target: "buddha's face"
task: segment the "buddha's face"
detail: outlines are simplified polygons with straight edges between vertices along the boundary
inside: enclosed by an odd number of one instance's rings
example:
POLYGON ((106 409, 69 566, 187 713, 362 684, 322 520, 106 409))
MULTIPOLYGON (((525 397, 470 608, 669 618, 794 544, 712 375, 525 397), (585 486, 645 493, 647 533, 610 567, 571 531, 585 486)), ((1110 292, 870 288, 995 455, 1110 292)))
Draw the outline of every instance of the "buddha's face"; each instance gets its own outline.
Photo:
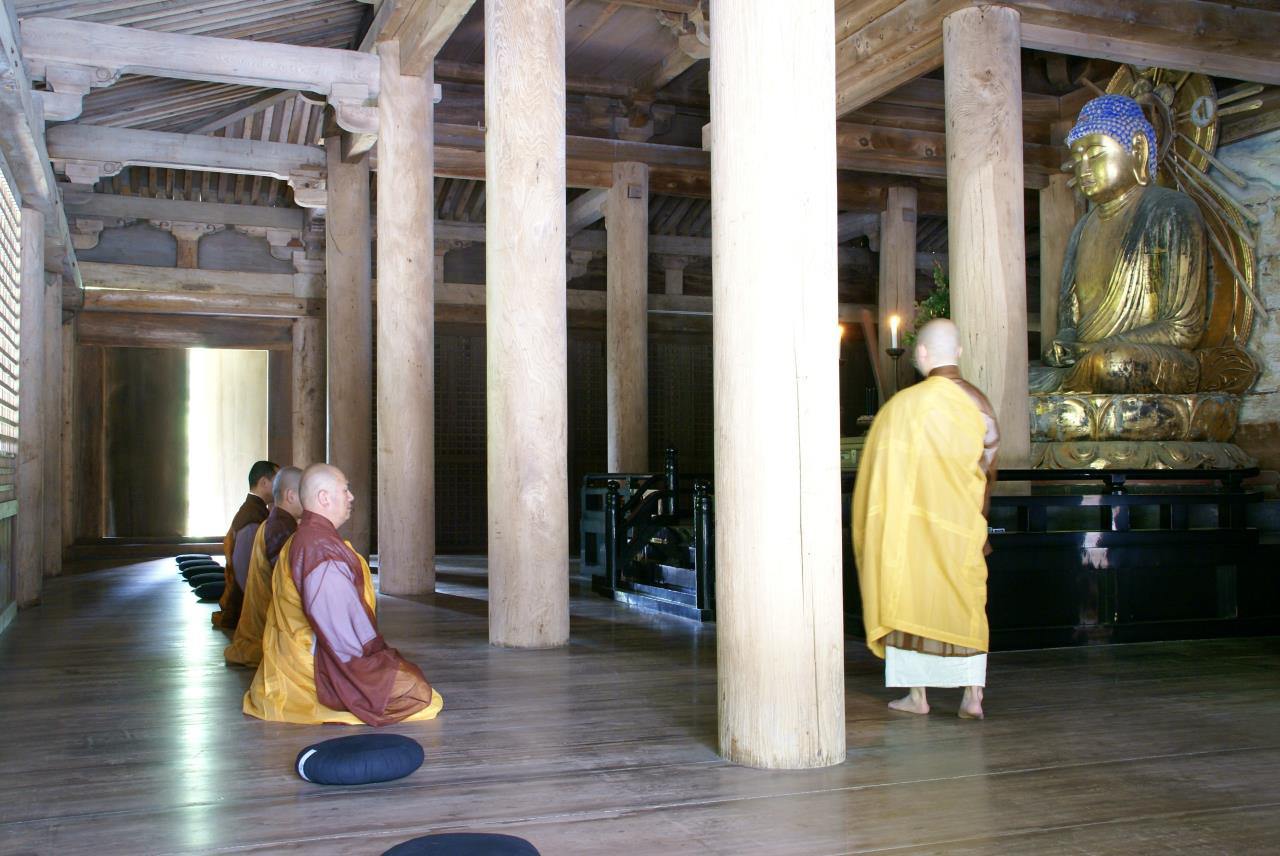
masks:
POLYGON ((1078 187, 1087 198, 1096 203, 1103 203, 1119 197, 1137 184, 1145 184, 1147 154, 1145 137, 1138 136, 1132 147, 1127 147, 1110 136, 1099 133, 1091 133, 1078 138, 1070 148, 1078 187))

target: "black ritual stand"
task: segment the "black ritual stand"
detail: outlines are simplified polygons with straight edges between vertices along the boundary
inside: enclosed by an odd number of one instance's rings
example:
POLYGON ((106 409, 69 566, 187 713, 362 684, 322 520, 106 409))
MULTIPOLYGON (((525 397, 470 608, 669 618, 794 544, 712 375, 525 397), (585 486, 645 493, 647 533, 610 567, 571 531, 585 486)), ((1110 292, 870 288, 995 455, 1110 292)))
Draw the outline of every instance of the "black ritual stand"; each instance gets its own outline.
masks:
MULTIPOLYGON (((988 558, 988 612, 993 650, 1280 633, 1280 548, 1263 542, 1257 528, 1249 525, 1248 506, 1261 500, 1261 492, 1244 485, 1258 470, 1002 470, 990 514, 992 554, 988 558)), ((581 571, 591 574, 593 590, 631 606, 703 621, 715 619, 714 499, 711 477, 679 474, 674 450, 668 450, 664 472, 592 474, 582 481, 581 571)), ((849 530, 850 504, 856 473, 843 472, 844 578, 847 633, 861 636, 861 606, 849 530)))
MULTIPOLYGON (((1280 580, 1273 548, 1260 543, 1259 531, 1247 524, 1247 505, 1261 501, 1261 493, 1242 485, 1258 470, 1001 470, 1000 490, 1021 489, 992 496, 990 517, 992 554, 988 558, 988 609, 992 650, 1280 633, 1280 580)), ((849 632, 861 635, 857 577, 850 549, 846 551, 845 578, 849 632)), ((854 474, 845 475, 846 513, 854 474)))

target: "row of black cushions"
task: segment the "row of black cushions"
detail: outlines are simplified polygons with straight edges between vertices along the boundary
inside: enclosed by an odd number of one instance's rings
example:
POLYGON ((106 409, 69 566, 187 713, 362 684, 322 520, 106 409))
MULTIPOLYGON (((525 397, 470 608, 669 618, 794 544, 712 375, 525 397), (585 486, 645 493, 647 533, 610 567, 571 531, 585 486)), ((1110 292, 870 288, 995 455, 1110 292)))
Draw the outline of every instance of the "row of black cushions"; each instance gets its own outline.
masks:
POLYGON ((178 556, 176 560, 181 574, 191 586, 198 599, 204 601, 219 600, 225 588, 225 569, 208 554, 184 554, 178 556))

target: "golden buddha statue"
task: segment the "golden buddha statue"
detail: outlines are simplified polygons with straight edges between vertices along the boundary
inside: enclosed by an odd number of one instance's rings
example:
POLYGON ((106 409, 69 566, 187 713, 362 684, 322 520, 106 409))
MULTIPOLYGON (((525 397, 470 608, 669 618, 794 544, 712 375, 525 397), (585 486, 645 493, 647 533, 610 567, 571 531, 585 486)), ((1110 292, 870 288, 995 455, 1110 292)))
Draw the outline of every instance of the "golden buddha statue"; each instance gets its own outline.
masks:
POLYGON ((1206 330, 1206 228, 1198 204, 1185 193, 1156 184, 1156 133, 1136 100, 1122 95, 1104 95, 1087 103, 1067 138, 1079 189, 1093 205, 1075 227, 1068 243, 1062 278, 1058 333, 1043 349, 1043 366, 1032 366, 1031 392, 1179 394, 1198 391, 1201 362, 1193 352, 1206 330))

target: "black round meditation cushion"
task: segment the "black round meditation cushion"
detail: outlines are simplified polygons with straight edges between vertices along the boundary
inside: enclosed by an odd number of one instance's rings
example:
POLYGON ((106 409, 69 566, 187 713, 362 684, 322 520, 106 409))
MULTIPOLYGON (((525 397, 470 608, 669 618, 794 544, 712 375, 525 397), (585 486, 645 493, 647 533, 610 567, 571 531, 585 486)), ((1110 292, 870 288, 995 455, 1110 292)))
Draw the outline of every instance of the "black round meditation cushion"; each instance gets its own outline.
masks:
POLYGON ((213 564, 218 564, 212 557, 202 557, 200 558, 196 558, 178 561, 177 564, 179 568, 184 568, 193 566, 213 564))
POLYGON ((210 564, 208 565, 194 565, 180 570, 179 573, 182 577, 189 579, 193 575, 222 572, 224 569, 222 565, 210 564))
POLYGON ((530 842, 514 836, 488 833, 446 833, 425 836, 405 841, 384 852, 383 856, 539 856, 539 852, 530 842))
POLYGON ((198 599, 203 601, 220 599, 225 589, 225 584, 223 580, 218 580, 214 582, 208 582, 195 587, 194 591, 198 599))
POLYGON ((356 785, 395 780, 410 775, 424 762, 424 750, 415 740, 399 735, 370 733, 331 739, 305 747, 297 756, 295 767, 301 778, 311 783, 340 785, 356 785))
POLYGON ((220 571, 216 573, 196 574, 186 580, 193 588, 203 585, 216 582, 225 584, 225 574, 220 571))
POLYGON ((185 560, 202 560, 211 558, 210 554, 200 553, 196 553, 192 554, 179 554, 174 558, 180 563, 185 560))

